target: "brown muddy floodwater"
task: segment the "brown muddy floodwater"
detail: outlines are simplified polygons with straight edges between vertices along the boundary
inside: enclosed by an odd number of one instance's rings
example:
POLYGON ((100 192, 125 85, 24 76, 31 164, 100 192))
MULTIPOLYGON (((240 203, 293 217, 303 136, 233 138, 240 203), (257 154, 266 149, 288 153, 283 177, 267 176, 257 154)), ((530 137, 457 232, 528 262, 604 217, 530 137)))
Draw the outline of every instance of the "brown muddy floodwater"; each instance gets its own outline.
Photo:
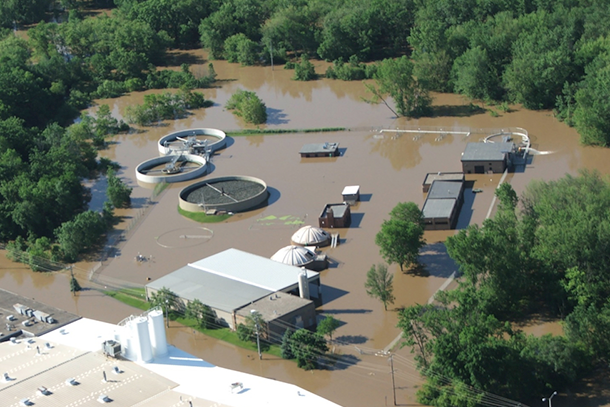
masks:
MULTIPOLYGON (((555 179, 583 168, 595 168, 606 174, 610 168, 610 150, 579 146, 577 132, 554 119, 549 111, 532 112, 513 105, 513 111, 493 118, 489 113, 468 114, 467 102, 457 95, 436 94, 434 105, 441 106, 438 117, 415 120, 395 119, 387 108, 362 102, 367 95, 363 83, 326 80, 292 82, 293 72, 274 67, 244 67, 219 61, 213 63, 221 81, 219 88, 202 90, 205 96, 215 102, 213 107, 193 111, 188 117, 114 137, 102 155, 122 164, 120 175, 133 189, 133 209, 116 211, 124 219, 119 228, 133 227, 135 217, 139 223, 95 273, 101 282, 143 285, 194 261, 232 247, 267 257, 290 243, 290 238, 300 225, 317 225, 317 218, 326 203, 340 202, 344 186, 360 185, 362 199, 352 210, 352 227, 340 230, 340 246, 322 249, 331 258, 331 267, 321 274, 323 301, 320 314, 333 316, 344 323, 337 331, 335 351, 343 357, 330 370, 303 372, 292 363, 267 357, 260 361, 251 353, 174 325, 169 330, 170 343, 216 364, 294 383, 344 406, 381 406, 394 403, 388 357, 373 355, 390 344, 399 333, 395 308, 426 302, 456 269, 441 243, 455 231, 425 233, 429 244, 420 255, 426 271, 417 275, 401 273, 396 265, 388 267, 394 273, 395 305, 386 313, 381 303, 367 296, 364 289, 365 275, 372 265, 383 261, 373 240, 383 220, 398 202, 412 201, 422 206, 425 197, 420 187, 427 172, 461 171, 460 156, 467 142, 480 140, 488 130, 519 126, 528 130, 535 149, 553 153, 535 156, 525 170, 506 177, 519 194, 531 179, 555 179), (346 132, 271 135, 229 138, 226 148, 214 155, 207 176, 249 175, 265 180, 271 193, 267 207, 236 215, 223 223, 207 224, 206 238, 195 243, 179 238, 183 231, 201 226, 177 214, 178 193, 188 183, 172 184, 151 206, 145 204, 153 191, 136 183, 134 169, 140 162, 158 155, 157 140, 166 133, 193 127, 208 127, 230 130, 248 127, 222 107, 236 89, 254 90, 267 105, 270 120, 264 128, 298 128, 349 127, 346 132), (446 130, 470 128, 470 137, 379 133, 379 128, 400 128, 436 125, 446 130), (301 159, 298 153, 304 143, 339 142, 341 157, 301 159), (138 253, 150 258, 145 262, 135 262, 138 253), (275 223, 260 219, 276 217, 275 223)), ((36 274, 3 259, 0 271, 1 287, 88 317, 116 323, 132 312, 131 308, 90 290, 70 297, 66 274, 36 274)), ((473 175, 466 178, 483 191, 475 195, 468 189, 458 223, 459 228, 484 221, 501 175, 473 175)), ((420 383, 408 349, 400 349, 394 358, 398 404, 415 405, 415 389, 420 383)), ((127 105, 142 103, 145 93, 137 93, 106 101, 115 117, 121 118, 127 105)), ((79 263, 76 270, 84 285, 97 258, 90 263, 79 263)), ((534 334, 562 333, 554 324, 526 328, 534 334)), ((103 201, 103 187, 93 185, 95 208, 103 201)), ((192 54, 202 65, 192 67, 203 71, 202 55, 192 54)), ((318 62, 318 71, 322 74, 327 65, 318 62)))

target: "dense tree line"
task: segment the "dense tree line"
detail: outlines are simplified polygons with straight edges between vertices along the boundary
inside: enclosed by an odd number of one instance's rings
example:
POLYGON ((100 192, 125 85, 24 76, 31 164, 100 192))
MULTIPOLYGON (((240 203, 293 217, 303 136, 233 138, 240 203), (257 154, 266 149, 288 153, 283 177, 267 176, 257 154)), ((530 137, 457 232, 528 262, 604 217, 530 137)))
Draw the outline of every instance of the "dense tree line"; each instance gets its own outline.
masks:
POLYGON ((554 182, 535 181, 530 184, 520 200, 508 184, 503 184, 497 192, 500 203, 498 213, 480 226, 473 225, 446 241, 449 254, 459 265, 462 276, 457 289, 437 295, 440 305, 415 305, 400 312, 400 327, 404 330, 407 345, 412 346, 421 372, 427 379, 418 394, 421 403, 439 406, 477 406, 480 394, 468 390, 472 388, 524 401, 570 386, 597 367, 607 368, 610 343, 608 336, 610 308, 610 278, 607 273, 610 239, 610 184, 596 173, 584 172, 578 177, 569 176, 554 182), (536 314, 563 320, 565 335, 534 337, 515 328, 515 323, 528 320, 536 314))

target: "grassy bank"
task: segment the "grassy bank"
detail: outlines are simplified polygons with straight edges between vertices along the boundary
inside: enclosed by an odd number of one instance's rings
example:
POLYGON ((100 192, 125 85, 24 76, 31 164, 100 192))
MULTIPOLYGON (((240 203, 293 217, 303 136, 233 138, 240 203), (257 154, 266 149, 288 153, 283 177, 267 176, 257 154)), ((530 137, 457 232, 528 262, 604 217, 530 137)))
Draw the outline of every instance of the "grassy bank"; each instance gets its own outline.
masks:
POLYGON ((203 212, 192 212, 186 211, 178 207, 178 211, 182 216, 200 223, 218 223, 224 221, 232 216, 227 214, 223 215, 208 215, 203 212))
POLYGON ((102 292, 126 304, 142 310, 147 310, 150 308, 150 304, 146 301, 145 290, 144 288, 125 288, 120 290, 112 291, 107 290, 102 292))
POLYGON ((250 135, 273 134, 298 133, 312 133, 329 132, 333 132, 346 131, 347 129, 343 127, 332 127, 328 128, 322 128, 300 129, 244 129, 232 131, 226 131, 226 134, 232 136, 245 136, 250 135))

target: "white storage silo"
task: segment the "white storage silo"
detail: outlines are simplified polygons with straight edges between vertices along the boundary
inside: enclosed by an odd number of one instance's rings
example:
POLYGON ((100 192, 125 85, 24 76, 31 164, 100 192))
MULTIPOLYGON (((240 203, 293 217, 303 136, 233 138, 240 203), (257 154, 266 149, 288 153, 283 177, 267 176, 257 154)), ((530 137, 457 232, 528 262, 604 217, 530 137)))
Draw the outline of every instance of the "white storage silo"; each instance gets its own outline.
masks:
POLYGON ((148 315, 148 325, 152 349, 153 355, 156 358, 164 355, 168 352, 166 336, 164 324, 164 318, 162 310, 158 309, 151 311, 148 315))
POLYGON ((309 284, 308 278, 307 275, 307 270, 303 269, 298 278, 299 293, 301 298, 308 299, 310 299, 309 284))
POLYGON ((132 336, 131 341, 132 345, 138 343, 136 352, 136 360, 147 362, 151 361, 153 357, 151 342, 149 334, 147 317, 138 317, 129 322, 132 326, 132 336))

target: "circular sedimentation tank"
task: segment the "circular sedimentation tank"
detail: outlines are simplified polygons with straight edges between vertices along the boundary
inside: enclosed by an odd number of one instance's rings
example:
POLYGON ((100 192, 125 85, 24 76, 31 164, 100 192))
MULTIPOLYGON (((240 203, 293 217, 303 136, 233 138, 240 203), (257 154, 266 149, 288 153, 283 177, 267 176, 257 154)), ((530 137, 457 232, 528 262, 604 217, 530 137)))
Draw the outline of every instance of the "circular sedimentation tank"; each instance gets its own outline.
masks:
POLYGON ((158 144, 158 150, 161 155, 173 154, 180 151, 191 154, 199 154, 204 155, 206 150, 212 153, 226 146, 226 135, 224 131, 210 128, 192 128, 190 129, 177 131, 168 134, 159 139, 158 144))
POLYGON ((269 195, 266 183, 262 180, 254 177, 246 176, 227 176, 198 182, 186 187, 180 192, 179 199, 179 205, 181 209, 190 212, 205 212, 210 210, 232 212, 243 212, 254 208, 260 205, 266 201, 269 195))
POLYGON ((170 183, 191 180, 199 177, 205 174, 207 167, 207 161, 205 157, 192 154, 183 154, 178 156, 174 155, 170 155, 153 158, 140 163, 135 170, 137 180, 144 183, 153 184, 164 182, 170 183))

